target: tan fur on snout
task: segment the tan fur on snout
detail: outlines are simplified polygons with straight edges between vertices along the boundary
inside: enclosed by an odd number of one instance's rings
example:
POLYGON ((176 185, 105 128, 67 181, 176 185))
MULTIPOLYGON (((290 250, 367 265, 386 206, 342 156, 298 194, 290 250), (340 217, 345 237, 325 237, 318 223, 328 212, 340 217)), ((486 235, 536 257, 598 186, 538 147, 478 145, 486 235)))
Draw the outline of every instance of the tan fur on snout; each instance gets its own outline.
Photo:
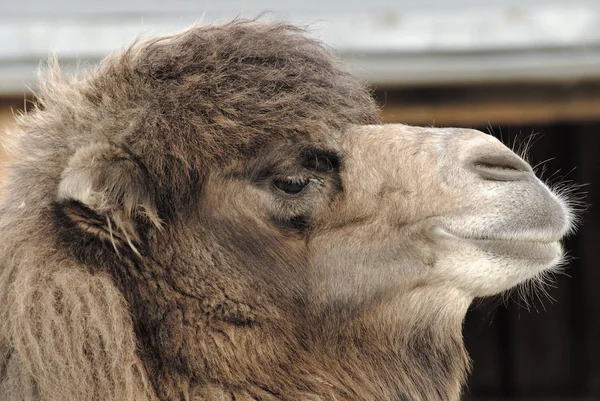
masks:
POLYGON ((14 135, 12 176, 0 209, 0 400, 90 401, 95 400, 190 400, 337 401, 458 400, 469 366, 461 335, 462 322, 473 297, 498 293, 556 266, 563 254, 558 241, 570 230, 572 217, 567 204, 534 176, 529 166, 495 139, 474 130, 379 125, 378 110, 367 89, 339 66, 327 50, 299 29, 286 25, 238 21, 221 26, 196 27, 178 34, 142 42, 106 59, 91 75, 65 80, 55 66, 43 81, 37 109, 22 117, 14 135))

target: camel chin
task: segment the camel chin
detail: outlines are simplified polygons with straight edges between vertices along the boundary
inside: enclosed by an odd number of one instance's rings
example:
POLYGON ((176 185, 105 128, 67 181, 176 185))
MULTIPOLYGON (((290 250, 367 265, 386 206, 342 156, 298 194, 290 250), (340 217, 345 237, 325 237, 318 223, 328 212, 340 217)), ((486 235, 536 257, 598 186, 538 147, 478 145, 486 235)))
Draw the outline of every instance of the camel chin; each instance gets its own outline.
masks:
POLYGON ((552 270, 561 265, 563 257, 563 250, 560 241, 548 242, 526 240, 516 237, 512 239, 478 239, 458 237, 440 229, 435 233, 441 236, 443 242, 447 242, 450 250, 447 255, 440 260, 437 265, 444 277, 452 285, 465 290, 474 297, 490 296, 503 292, 524 282, 552 270))

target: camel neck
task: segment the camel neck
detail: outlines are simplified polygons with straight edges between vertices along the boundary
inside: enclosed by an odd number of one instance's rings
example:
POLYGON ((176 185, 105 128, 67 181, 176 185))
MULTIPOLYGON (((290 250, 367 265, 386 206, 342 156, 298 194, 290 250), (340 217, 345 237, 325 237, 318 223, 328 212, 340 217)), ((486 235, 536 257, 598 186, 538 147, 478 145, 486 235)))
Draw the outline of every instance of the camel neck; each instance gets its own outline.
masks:
POLYGON ((433 288, 418 288, 403 295, 383 297, 371 304, 352 308, 337 305, 322 309, 321 314, 311 326, 311 355, 316 356, 324 368, 330 375, 330 382, 336 382, 348 395, 346 399, 409 400, 458 400, 469 368, 469 362, 462 339, 462 322, 472 298, 459 290, 437 287, 433 288))

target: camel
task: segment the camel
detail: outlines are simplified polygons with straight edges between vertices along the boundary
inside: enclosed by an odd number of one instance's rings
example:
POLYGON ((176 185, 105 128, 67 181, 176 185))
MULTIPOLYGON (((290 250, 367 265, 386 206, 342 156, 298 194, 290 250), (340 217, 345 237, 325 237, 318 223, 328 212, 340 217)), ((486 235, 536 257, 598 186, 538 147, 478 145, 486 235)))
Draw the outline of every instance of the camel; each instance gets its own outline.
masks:
POLYGON ((462 341, 461 325, 472 299, 497 294, 555 269, 564 258, 560 240, 573 229, 573 213, 568 201, 536 178, 530 165, 493 137, 475 130, 380 124, 377 107, 365 85, 346 72, 326 47, 294 26, 239 20, 227 24, 191 28, 184 32, 140 42, 104 60, 95 72, 64 78, 56 65, 42 78, 36 109, 21 116, 6 145, 14 159, 0 213, 0 400, 216 400, 338 400, 459 400, 470 363, 462 341))

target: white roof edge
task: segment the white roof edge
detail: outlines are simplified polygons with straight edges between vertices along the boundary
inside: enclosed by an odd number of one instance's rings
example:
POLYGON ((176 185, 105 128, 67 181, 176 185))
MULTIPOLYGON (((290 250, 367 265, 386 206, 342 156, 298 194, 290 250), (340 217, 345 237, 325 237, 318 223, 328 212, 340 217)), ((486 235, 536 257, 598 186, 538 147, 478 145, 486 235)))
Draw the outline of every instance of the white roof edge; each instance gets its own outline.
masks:
MULTIPOLYGON (((450 6, 431 8, 417 6, 380 9, 368 9, 369 5, 364 5, 364 12, 351 11, 322 15, 289 11, 290 21, 301 24, 308 22, 310 32, 324 41, 339 53, 356 75, 376 85, 437 85, 511 81, 574 81, 588 79, 600 79, 600 3, 580 0, 559 0, 508 6, 501 1, 487 2, 469 2, 469 7, 450 6)), ((54 52, 68 69, 74 68, 80 59, 84 65, 95 64, 108 53, 123 47, 136 38, 181 30, 199 21, 199 12, 184 15, 150 14, 142 18, 137 14, 117 15, 0 15, 0 95, 22 95, 27 87, 36 88, 36 74, 41 61, 54 52)), ((228 20, 223 14, 217 18, 208 14, 202 23, 228 20)))

